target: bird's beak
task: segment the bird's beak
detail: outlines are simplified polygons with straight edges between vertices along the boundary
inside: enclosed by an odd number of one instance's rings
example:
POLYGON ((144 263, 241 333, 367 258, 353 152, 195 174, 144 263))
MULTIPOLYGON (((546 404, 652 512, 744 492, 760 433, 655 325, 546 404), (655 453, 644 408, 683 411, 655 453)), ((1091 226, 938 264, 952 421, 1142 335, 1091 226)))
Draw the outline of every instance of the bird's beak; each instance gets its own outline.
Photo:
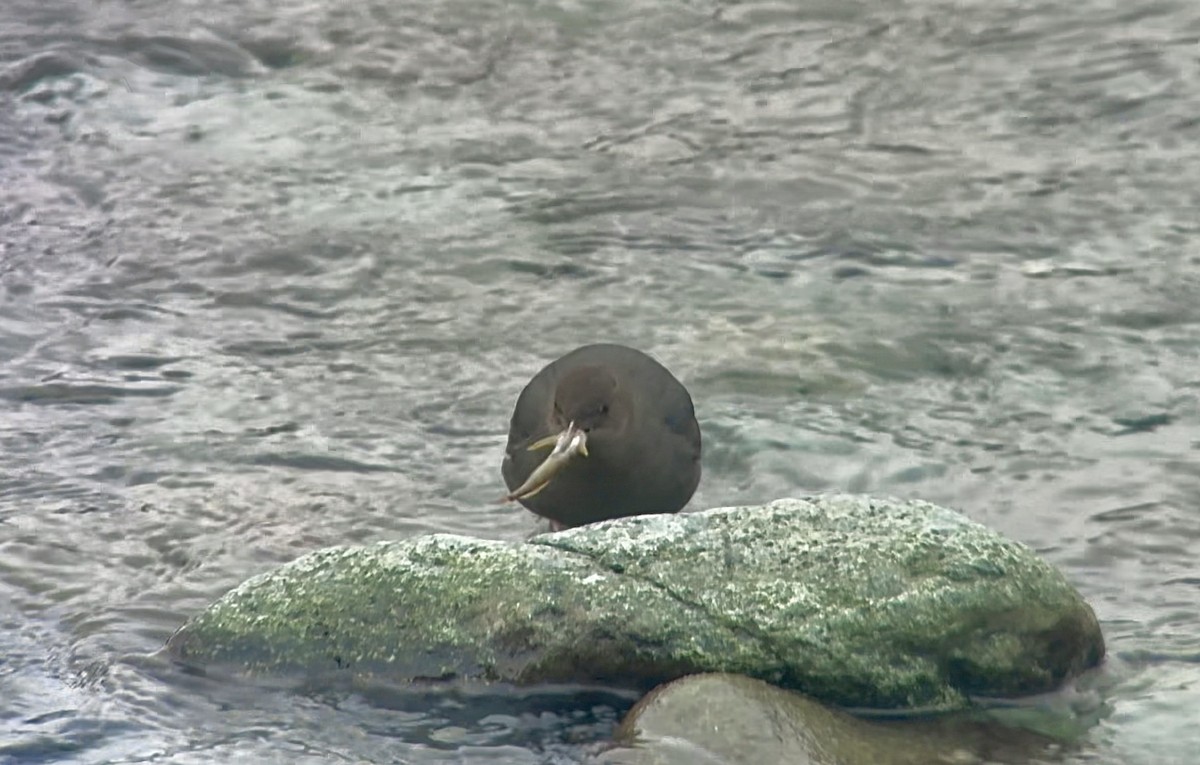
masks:
POLYGON ((505 502, 531 497, 542 490, 577 454, 587 458, 587 433, 572 422, 565 430, 558 434, 541 439, 528 446, 527 450, 533 451, 544 448, 553 444, 554 448, 544 461, 535 468, 523 484, 504 497, 505 502))
POLYGON ((564 431, 544 437, 526 447, 527 451, 536 451, 551 446, 555 446, 555 450, 550 456, 562 449, 573 449, 586 458, 588 454, 586 446, 587 434, 572 422, 564 431), (577 446, 572 440, 578 439, 577 446))

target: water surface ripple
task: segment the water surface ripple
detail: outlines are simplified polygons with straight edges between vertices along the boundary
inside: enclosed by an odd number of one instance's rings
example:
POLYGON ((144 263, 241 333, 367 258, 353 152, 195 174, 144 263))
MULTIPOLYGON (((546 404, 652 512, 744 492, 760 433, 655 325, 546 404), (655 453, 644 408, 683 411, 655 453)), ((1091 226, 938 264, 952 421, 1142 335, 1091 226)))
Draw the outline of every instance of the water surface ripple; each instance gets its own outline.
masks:
POLYGON ((613 339, 654 352, 691 387, 705 436, 705 474, 693 509, 834 489, 918 497, 949 505, 1035 547, 1065 571, 1098 610, 1114 657, 1102 719, 1060 762, 1193 763, 1200 703, 1200 299, 1200 6, 1187 0, 965 1, 532 3, 266 0, 6 0, 0 20, 0 762, 584 762, 629 702, 590 690, 488 703, 383 690, 279 692, 181 677, 146 659, 187 616, 245 578, 315 548, 445 531, 518 540, 536 528, 529 516, 495 504, 507 417, 522 383, 545 361, 582 342, 613 339))

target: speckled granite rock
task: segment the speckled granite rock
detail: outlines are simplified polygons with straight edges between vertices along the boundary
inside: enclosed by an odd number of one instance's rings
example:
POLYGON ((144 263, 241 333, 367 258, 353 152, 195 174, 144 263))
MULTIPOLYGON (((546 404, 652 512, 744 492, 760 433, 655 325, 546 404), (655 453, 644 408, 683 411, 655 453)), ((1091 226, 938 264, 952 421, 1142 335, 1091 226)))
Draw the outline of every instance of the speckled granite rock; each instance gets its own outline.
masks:
POLYGON ((316 552, 237 587, 179 630, 167 644, 172 656, 190 665, 272 674, 364 673, 396 679, 462 678, 519 682, 589 682, 643 688, 695 672, 730 672, 754 677, 847 707, 945 710, 965 707, 971 696, 1009 697, 1042 692, 1101 660, 1104 645, 1093 612, 1061 575, 1027 548, 937 505, 855 496, 824 496, 778 501, 765 506, 717 509, 691 514, 626 518, 510 544, 447 535, 316 552))

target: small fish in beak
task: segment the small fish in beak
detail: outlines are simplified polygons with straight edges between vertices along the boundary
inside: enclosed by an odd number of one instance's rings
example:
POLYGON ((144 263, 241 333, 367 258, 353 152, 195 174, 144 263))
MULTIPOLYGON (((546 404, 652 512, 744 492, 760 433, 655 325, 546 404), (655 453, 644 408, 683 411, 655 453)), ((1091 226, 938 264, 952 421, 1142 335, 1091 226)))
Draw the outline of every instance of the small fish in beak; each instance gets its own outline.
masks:
POLYGON ((587 445, 587 433, 572 422, 563 432, 539 440, 528 446, 527 450, 534 451, 553 444, 554 448, 544 461, 532 472, 524 483, 501 499, 506 502, 531 497, 539 492, 577 455, 588 456, 587 445))

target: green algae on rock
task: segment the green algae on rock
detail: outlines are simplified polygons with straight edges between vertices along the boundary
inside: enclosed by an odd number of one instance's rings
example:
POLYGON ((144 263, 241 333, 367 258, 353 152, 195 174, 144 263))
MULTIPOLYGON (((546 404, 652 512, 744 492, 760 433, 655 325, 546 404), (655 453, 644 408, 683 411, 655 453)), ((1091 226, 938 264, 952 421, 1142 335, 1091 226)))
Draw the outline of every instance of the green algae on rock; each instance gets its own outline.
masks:
POLYGON ((1094 613, 1060 573, 1028 549, 950 511, 927 503, 852 496, 821 496, 688 514, 623 518, 512 544, 440 534, 409 541, 319 551, 242 584, 182 627, 168 642, 169 653, 185 664, 259 674, 365 674, 400 680, 453 678, 485 681, 599 683, 643 689, 693 672, 728 672, 755 677, 844 707, 945 710, 967 707, 971 697, 1013 697, 1047 691, 1102 659, 1104 647, 1094 613))

